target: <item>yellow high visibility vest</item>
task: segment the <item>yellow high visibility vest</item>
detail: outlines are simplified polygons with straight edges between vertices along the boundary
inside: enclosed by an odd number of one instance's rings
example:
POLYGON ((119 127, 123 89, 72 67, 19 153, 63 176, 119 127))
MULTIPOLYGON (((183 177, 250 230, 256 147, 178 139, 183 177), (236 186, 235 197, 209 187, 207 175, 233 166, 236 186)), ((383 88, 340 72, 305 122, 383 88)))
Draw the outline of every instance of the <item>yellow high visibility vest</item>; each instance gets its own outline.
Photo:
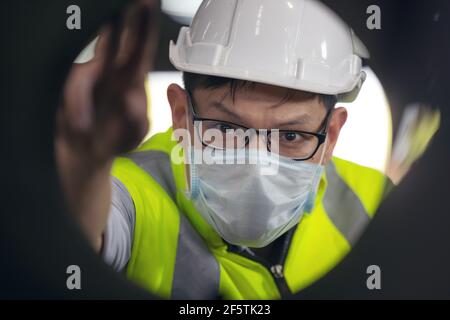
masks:
POLYGON ((269 266, 229 247, 196 210, 191 201, 185 197, 186 177, 184 165, 171 162, 171 152, 176 143, 171 139, 172 133, 170 129, 164 133, 155 135, 135 151, 117 158, 114 163, 112 174, 122 182, 129 192, 134 203, 136 216, 131 256, 127 268, 127 277, 157 295, 167 298, 190 298, 203 299, 219 297, 226 299, 277 299, 287 292, 296 293, 320 278, 335 266, 349 251, 374 214, 383 196, 387 180, 382 173, 335 157, 328 165, 321 179, 314 208, 310 214, 304 215, 292 234, 285 259, 281 265, 269 266), (280 270, 283 277, 280 285, 280 270))

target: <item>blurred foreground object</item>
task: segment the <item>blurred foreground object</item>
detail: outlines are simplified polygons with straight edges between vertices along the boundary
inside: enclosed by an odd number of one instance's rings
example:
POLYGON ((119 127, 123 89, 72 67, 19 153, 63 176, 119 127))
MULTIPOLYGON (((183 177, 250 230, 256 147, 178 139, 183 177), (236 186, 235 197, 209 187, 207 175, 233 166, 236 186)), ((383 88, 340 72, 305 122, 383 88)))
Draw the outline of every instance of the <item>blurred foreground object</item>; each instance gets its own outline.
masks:
POLYGON ((394 144, 391 159, 387 170, 387 174, 395 185, 399 184, 403 178, 409 171, 414 162, 420 158, 426 150, 435 134, 439 128, 441 115, 439 110, 435 110, 430 107, 425 105, 416 104, 406 108, 400 124, 394 144))
MULTIPOLYGON (((68 212, 57 176, 54 149, 55 116, 69 71, 73 69, 73 62, 80 50, 99 30, 102 25, 116 19, 130 5, 136 1, 111 0, 107 2, 75 1, 83 12, 81 30, 73 31, 66 28, 66 10, 73 2, 62 0, 46 1, 45 7, 40 2, 18 1, 1 2, 0 17, 2 40, 9 44, 1 50, 0 75, 3 81, 0 87, 1 111, 2 149, 11 151, 0 160, 3 167, 10 169, 3 171, 2 206, 0 217, 0 298, 52 299, 71 298, 153 298, 150 294, 132 284, 121 275, 111 270, 89 246, 76 221, 68 212), (68 286, 72 270, 81 270, 80 289, 68 286)), ((125 79, 106 79, 98 89, 94 98, 105 103, 105 96, 119 95, 121 91, 107 86, 113 82, 125 79)), ((83 78, 78 89, 92 85, 87 78, 83 78)), ((75 94, 72 98, 84 98, 75 94)))

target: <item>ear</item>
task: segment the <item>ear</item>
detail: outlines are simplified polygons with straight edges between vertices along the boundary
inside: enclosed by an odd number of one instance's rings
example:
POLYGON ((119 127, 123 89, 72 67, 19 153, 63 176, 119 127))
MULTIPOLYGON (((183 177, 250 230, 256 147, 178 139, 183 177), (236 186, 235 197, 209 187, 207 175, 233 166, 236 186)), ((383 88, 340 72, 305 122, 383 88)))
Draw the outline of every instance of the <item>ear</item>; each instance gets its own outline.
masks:
POLYGON ((335 109, 334 108, 333 113, 328 126, 328 130, 327 139, 328 139, 327 148, 325 155, 325 163, 327 163, 331 160, 340 132, 346 121, 348 116, 347 110, 343 107, 339 107, 335 109))
POLYGON ((168 100, 171 108, 173 129, 186 129, 187 119, 188 114, 187 113, 187 98, 185 90, 180 87, 180 86, 176 84, 172 84, 168 87, 167 94, 168 100))

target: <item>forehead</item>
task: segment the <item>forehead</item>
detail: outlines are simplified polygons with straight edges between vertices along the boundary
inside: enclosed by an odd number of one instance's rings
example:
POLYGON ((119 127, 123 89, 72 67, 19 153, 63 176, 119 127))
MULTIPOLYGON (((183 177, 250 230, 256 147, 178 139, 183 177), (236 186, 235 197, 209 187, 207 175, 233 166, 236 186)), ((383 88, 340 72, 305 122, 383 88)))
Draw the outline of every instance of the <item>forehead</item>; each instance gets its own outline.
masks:
POLYGON ((219 102, 224 104, 236 111, 243 111, 253 107, 258 108, 261 113, 266 109, 270 109, 271 111, 282 110, 287 111, 292 107, 304 109, 311 109, 312 111, 322 104, 317 94, 308 92, 280 87, 264 84, 248 82, 237 82, 234 86, 226 85, 215 88, 199 88, 195 90, 195 99, 197 103, 205 106, 210 103, 219 102))
POLYGON ((215 88, 199 88, 195 90, 195 96, 199 95, 203 99, 218 99, 222 100, 230 99, 234 102, 241 100, 248 100, 257 102, 260 101, 277 103, 281 101, 302 102, 312 100, 318 100, 318 95, 314 93, 291 89, 265 84, 252 82, 238 81, 232 85, 228 84, 215 88))

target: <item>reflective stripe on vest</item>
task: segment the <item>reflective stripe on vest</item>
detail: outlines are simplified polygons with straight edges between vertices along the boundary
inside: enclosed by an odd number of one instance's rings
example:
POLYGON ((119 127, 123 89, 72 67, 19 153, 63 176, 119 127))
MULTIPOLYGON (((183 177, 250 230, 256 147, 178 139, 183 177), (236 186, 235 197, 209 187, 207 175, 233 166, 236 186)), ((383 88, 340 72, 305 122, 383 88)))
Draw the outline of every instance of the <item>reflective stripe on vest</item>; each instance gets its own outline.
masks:
MULTIPOLYGON (((181 212, 176 258, 172 286, 172 298, 204 299, 215 298, 219 295, 220 277, 220 267, 215 257, 209 250, 206 244, 182 212, 181 212)), ((323 206, 328 217, 339 232, 343 235, 350 245, 354 244, 369 222, 370 218, 358 197, 337 172, 334 162, 330 162, 326 167, 326 176, 328 184, 322 199, 323 206)), ((132 153, 125 156, 134 162, 156 181, 165 191, 176 204, 176 187, 169 155, 161 151, 151 150, 132 153)))
POLYGON ((352 246, 354 245, 370 221, 370 218, 360 200, 353 191, 338 174, 334 163, 330 162, 326 167, 326 174, 328 184, 322 202, 326 213, 335 226, 352 246))
MULTIPOLYGON (((184 214, 180 213, 180 223, 174 273, 172 285, 172 299, 211 299, 219 297, 220 273, 220 269, 218 263, 207 247, 205 243, 198 234, 187 219, 184 214)), ((146 151, 124 155, 138 165, 158 183, 172 199, 176 203, 175 195, 176 189, 169 156, 163 152, 157 151, 146 151)))

